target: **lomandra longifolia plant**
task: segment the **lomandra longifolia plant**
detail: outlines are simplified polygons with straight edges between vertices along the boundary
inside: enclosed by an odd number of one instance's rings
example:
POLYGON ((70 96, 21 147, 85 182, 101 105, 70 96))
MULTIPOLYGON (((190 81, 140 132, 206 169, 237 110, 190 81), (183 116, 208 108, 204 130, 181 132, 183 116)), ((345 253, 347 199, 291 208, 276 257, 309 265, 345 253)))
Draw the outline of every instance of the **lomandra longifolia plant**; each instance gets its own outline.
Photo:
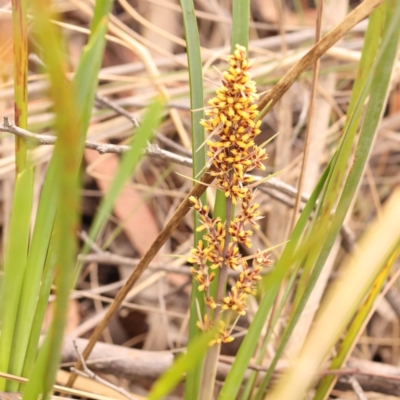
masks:
POLYGON ((207 142, 208 154, 213 168, 211 173, 215 178, 215 187, 224 192, 226 199, 226 219, 224 223, 220 218, 211 218, 207 205, 203 205, 199 199, 191 197, 191 202, 201 221, 198 231, 205 231, 203 238, 192 251, 188 261, 194 265, 191 270, 199 285, 198 290, 204 293, 206 308, 205 315, 199 315, 198 327, 204 332, 218 325, 218 333, 209 345, 232 342, 233 338, 231 334, 235 324, 240 316, 245 315, 247 297, 256 293, 256 282, 260 280, 263 267, 270 264, 266 252, 257 251, 250 266, 240 252, 239 244, 247 248, 252 248, 251 238, 254 229, 258 229, 257 221, 261 218, 258 203, 253 203, 255 182, 246 174, 255 168, 265 170, 263 162, 268 158, 264 148, 256 145, 254 139, 260 133, 257 106, 255 102, 258 98, 254 81, 251 80, 250 69, 253 62, 246 60, 246 51, 244 47, 237 45, 234 54, 228 57, 229 69, 223 73, 222 86, 217 89, 216 96, 207 102, 212 108, 205 114, 209 117, 201 122, 211 137, 207 142), (229 269, 242 271, 234 284, 226 294, 227 275, 229 269), (212 295, 211 285, 214 280, 217 287, 216 297, 212 295), (233 207, 236 203, 241 207, 233 216, 233 207), (234 322, 230 325, 232 313, 234 322), (214 273, 219 269, 219 274, 214 273))

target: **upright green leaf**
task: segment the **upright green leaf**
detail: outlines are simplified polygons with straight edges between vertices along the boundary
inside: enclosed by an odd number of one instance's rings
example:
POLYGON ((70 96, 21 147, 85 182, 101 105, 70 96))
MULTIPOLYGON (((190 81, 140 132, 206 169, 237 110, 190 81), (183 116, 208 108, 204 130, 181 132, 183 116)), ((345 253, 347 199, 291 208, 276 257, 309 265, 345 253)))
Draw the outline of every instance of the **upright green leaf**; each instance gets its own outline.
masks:
MULTIPOLYGON (((193 0, 181 0, 181 4, 185 33, 189 71, 190 95, 192 138, 192 151, 193 165, 192 174, 194 179, 198 179, 205 167, 206 163, 206 158, 204 142, 205 140, 204 128, 200 125, 200 121, 204 118, 204 113, 203 109, 204 105, 202 66, 199 38, 196 16, 195 17, 193 0)), ((197 282, 193 280, 190 305, 189 336, 189 344, 200 332, 196 324, 198 320, 197 303, 202 313, 204 309, 204 296, 197 290, 198 286, 197 282)), ((196 367, 189 371, 187 375, 185 389, 185 400, 194 400, 197 396, 201 382, 202 362, 199 362, 196 367)), ((197 216, 194 215, 194 246, 202 239, 202 233, 195 231, 199 224, 197 216)), ((207 202, 205 193, 201 198, 204 205, 207 202)))
MULTIPOLYGON (((27 168, 18 174, 15 187, 10 230, 10 236, 5 259, 4 275, 2 289, 2 296, 0 308, 1 324, 0 351, 0 371, 8 371, 14 334, 23 279, 26 266, 28 241, 29 241, 30 226, 29 222, 31 213, 32 189, 33 172, 32 168, 27 168)), ((0 379, 0 391, 4 391, 6 383, 4 379, 0 379)))

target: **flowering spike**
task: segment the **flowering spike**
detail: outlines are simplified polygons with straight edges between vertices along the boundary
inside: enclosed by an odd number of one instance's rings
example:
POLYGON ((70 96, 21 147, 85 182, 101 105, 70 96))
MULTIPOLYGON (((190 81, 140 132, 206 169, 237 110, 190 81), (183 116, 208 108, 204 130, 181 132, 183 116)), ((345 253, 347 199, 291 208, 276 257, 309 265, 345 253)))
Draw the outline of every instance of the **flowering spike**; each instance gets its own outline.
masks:
MULTIPOLYGON (((223 74, 222 86, 216 90, 216 96, 208 101, 210 108, 206 113, 207 118, 200 123, 209 134, 207 141, 207 154, 214 169, 210 174, 215 177, 215 186, 234 204, 240 203, 240 212, 233 220, 223 224, 220 218, 212 218, 209 214, 207 206, 203 206, 200 200, 193 197, 189 198, 192 206, 199 216, 200 224, 196 231, 205 231, 203 238, 191 252, 188 262, 197 265, 191 268, 194 278, 199 283, 198 290, 204 292, 205 303, 208 311, 203 320, 198 323, 199 328, 205 331, 211 329, 213 325, 208 316, 210 310, 219 307, 219 311, 232 311, 240 316, 246 314, 246 298, 256 293, 256 284, 261 278, 262 267, 271 264, 266 253, 258 252, 250 267, 239 251, 239 244, 250 249, 253 229, 258 229, 257 221, 262 217, 257 203, 253 203, 254 195, 251 184, 254 179, 245 174, 256 168, 265 170, 264 161, 268 158, 265 149, 256 145, 254 139, 260 132, 261 121, 257 119, 259 113, 255 102, 258 98, 255 82, 251 80, 250 69, 253 63, 246 59, 246 51, 244 47, 237 45, 234 53, 228 57, 229 67, 223 74), (216 300, 211 296, 209 288, 216 275, 213 269, 225 268, 241 271, 237 280, 225 297, 216 300)), ((218 332, 210 344, 229 343, 233 338, 224 321, 218 320, 218 332)))

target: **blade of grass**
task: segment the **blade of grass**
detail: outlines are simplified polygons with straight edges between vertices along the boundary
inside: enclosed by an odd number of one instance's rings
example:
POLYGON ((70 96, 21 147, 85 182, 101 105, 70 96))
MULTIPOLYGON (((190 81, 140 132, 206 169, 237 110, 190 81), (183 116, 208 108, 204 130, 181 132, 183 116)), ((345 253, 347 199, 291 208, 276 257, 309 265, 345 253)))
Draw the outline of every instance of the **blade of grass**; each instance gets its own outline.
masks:
MULTIPOLYGON (((318 255, 315 262, 311 256, 308 264, 314 264, 311 274, 300 300, 286 328, 273 361, 264 379, 263 386, 267 384, 272 376, 273 370, 286 345, 301 314, 329 254, 331 248, 339 232, 361 177, 378 124, 385 105, 385 101, 398 43, 399 31, 396 31, 400 16, 400 8, 391 8, 387 14, 387 22, 383 36, 380 51, 376 58, 375 63, 368 75, 368 82, 373 75, 370 100, 367 108, 366 115, 354 158, 353 166, 349 174, 330 226, 326 226, 327 233, 317 253, 318 255)), ((332 206, 337 202, 332 199, 337 189, 337 179, 344 170, 353 140, 339 150, 341 150, 346 146, 348 151, 339 152, 339 161, 335 163, 334 171, 331 178, 335 183, 327 194, 327 200, 321 210, 321 221, 329 216, 327 206, 332 206)), ((366 85, 361 94, 354 112, 357 114, 361 105, 365 101, 359 101, 366 98, 366 85)), ((352 137, 348 134, 354 127, 352 127, 353 118, 351 118, 350 124, 345 136, 345 141, 352 137)), ((326 224, 320 223, 320 232, 326 224)))
POLYGON ((77 95, 77 103, 79 112, 80 130, 81 130, 80 137, 80 154, 82 158, 84 148, 84 142, 89 125, 95 100, 95 94, 97 89, 98 81, 97 77, 102 64, 104 50, 106 42, 105 36, 107 31, 108 23, 108 16, 110 12, 113 0, 96 0, 93 18, 91 25, 91 35, 88 43, 85 47, 81 56, 73 82, 77 95))
POLYGON ((231 46, 231 52, 232 54, 235 50, 236 43, 246 48, 248 54, 249 38, 250 9, 250 0, 233 0, 232 5, 232 23, 231 46))
MULTIPOLYGON (((19 376, 28 377, 33 365, 36 356, 39 337, 38 335, 34 335, 37 339, 36 343, 32 342, 30 348, 28 345, 30 338, 35 330, 39 335, 43 324, 43 319, 37 319, 36 311, 36 304, 39 293, 44 265, 48 248, 48 243, 53 227, 58 201, 58 194, 55 189, 57 180, 60 175, 54 158, 50 163, 46 176, 40 200, 30 247, 27 259, 27 266, 23 280, 23 284, 21 292, 21 298, 12 347, 13 357, 10 366, 10 373, 19 376), (36 320, 36 327, 32 322, 36 320), (24 363, 28 364, 24 368, 24 363)), ((13 391, 18 390, 18 384, 10 382, 8 390, 13 391)), ((48 298, 47 292, 46 305, 48 298)))
MULTIPOLYGON (((54 228, 52 232, 41 280, 40 292, 38 296, 34 317, 31 330, 29 334, 25 360, 23 365, 22 376, 25 377, 30 377, 32 373, 38 351, 39 341, 42 329, 44 318, 48 305, 49 296, 51 291, 57 259, 55 244, 56 242, 54 228)), ((19 390, 23 391, 20 386, 19 390)))
MULTIPOLYGON (((195 17, 193 0, 181 0, 181 4, 185 33, 189 72, 190 94, 190 102, 191 110, 197 110, 191 112, 192 142, 192 155, 193 161, 192 174, 193 178, 198 178, 200 174, 204 169, 206 164, 206 150, 203 144, 205 139, 204 128, 200 125, 200 121, 204 118, 204 99, 201 55, 198 29, 196 15, 195 17)), ((195 337, 199 335, 200 331, 196 324, 198 320, 197 309, 197 303, 203 315, 204 308, 204 296, 198 290, 198 283, 193 279, 192 284, 190 307, 189 332, 189 345, 195 337)), ((188 371, 185 388, 185 400, 194 400, 199 392, 202 370, 202 362, 198 362, 196 367, 188 371)), ((194 247, 201 240, 203 235, 196 230, 199 225, 198 217, 194 214, 194 247)), ((202 203, 206 205, 206 196, 204 193, 201 199, 202 203)))
MULTIPOLYGON (((360 62, 356 79, 355 79, 347 113, 348 117, 348 122, 345 129, 346 133, 340 147, 340 151, 346 151, 346 154, 350 154, 353 141, 357 131, 362 112, 361 104, 366 96, 366 89, 370 83, 370 72, 374 62, 378 49, 386 9, 384 4, 372 13, 366 33, 360 62), (362 94, 364 91, 364 97, 362 94)), ((296 307, 304 291, 310 271, 306 271, 301 278, 294 302, 294 306, 296 307)), ((347 155, 341 156, 341 169, 343 174, 347 166, 347 155)), ((332 199, 336 198, 332 194, 332 199)))
MULTIPOLYGON (((257 355, 256 362, 257 365, 261 365, 265 357, 269 342, 273 333, 275 326, 279 319, 283 309, 288 300, 291 293, 292 288, 295 283, 298 270, 297 267, 290 278, 289 278, 284 291, 281 302, 279 306, 274 313, 272 319, 257 355)), ((253 397, 252 394, 259 375, 258 371, 252 371, 247 379, 246 383, 241 393, 240 400, 255 400, 256 397, 253 397)))
POLYGON ((321 311, 295 365, 274 391, 268 397, 275 400, 298 399, 303 399, 305 392, 312 382, 319 367, 346 326, 356 311, 358 306, 381 270, 388 258, 400 244, 400 210, 398 206, 400 199, 400 192, 396 191, 384 208, 382 218, 371 225, 360 244, 360 250, 349 262, 342 275, 343 278, 336 282, 333 289, 321 307, 321 311))
MULTIPOLYGON (((2 327, 0 341, 0 371, 8 371, 14 334, 23 278, 25 271, 27 258, 28 240, 29 242, 31 208, 33 185, 32 186, 33 174, 33 168, 27 168, 18 174, 15 187, 10 229, 10 236, 6 254, 4 272, 1 303, 0 307, 2 327)), ((4 391, 6 386, 6 381, 0 378, 0 391, 4 391)))

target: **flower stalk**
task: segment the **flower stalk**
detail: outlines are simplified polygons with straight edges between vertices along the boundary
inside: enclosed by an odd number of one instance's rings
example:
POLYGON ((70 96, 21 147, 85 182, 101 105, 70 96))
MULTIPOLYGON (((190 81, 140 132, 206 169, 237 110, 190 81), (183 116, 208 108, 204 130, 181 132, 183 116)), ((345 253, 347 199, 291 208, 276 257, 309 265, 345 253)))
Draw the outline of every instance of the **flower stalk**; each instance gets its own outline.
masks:
POLYGON ((213 167, 211 175, 215 177, 214 187, 223 192, 226 198, 226 218, 224 224, 220 218, 211 218, 207 204, 203 205, 199 199, 194 197, 189 198, 200 220, 199 232, 204 231, 203 241, 199 241, 196 247, 192 249, 188 261, 193 264, 191 271, 199 285, 197 290, 204 292, 206 308, 205 316, 199 315, 198 327, 205 332, 218 325, 218 332, 210 344, 210 348, 204 366, 202 387, 199 398, 203 400, 212 399, 215 377, 220 345, 234 340, 231 333, 239 317, 246 314, 247 296, 256 294, 256 283, 260 280, 263 267, 270 264, 267 254, 258 251, 250 266, 240 252, 240 247, 252 248, 251 238, 254 230, 259 228, 257 221, 261 218, 258 204, 253 202, 255 196, 253 179, 245 175, 255 168, 265 170, 263 162, 268 158, 264 148, 255 144, 255 137, 259 135, 261 122, 257 119, 258 113, 256 101, 258 97, 254 81, 251 80, 250 69, 253 63, 247 60, 245 47, 236 45, 236 50, 228 57, 229 67, 223 74, 222 86, 217 89, 216 94, 208 103, 211 107, 206 113, 207 119, 200 121, 210 135, 207 144, 207 154, 213 167), (242 270, 236 282, 226 294, 228 269, 242 270), (217 285, 216 297, 211 296, 210 285, 217 285), (240 211, 233 215, 234 205, 240 205, 240 211), (216 270, 220 271, 216 280, 216 270))

